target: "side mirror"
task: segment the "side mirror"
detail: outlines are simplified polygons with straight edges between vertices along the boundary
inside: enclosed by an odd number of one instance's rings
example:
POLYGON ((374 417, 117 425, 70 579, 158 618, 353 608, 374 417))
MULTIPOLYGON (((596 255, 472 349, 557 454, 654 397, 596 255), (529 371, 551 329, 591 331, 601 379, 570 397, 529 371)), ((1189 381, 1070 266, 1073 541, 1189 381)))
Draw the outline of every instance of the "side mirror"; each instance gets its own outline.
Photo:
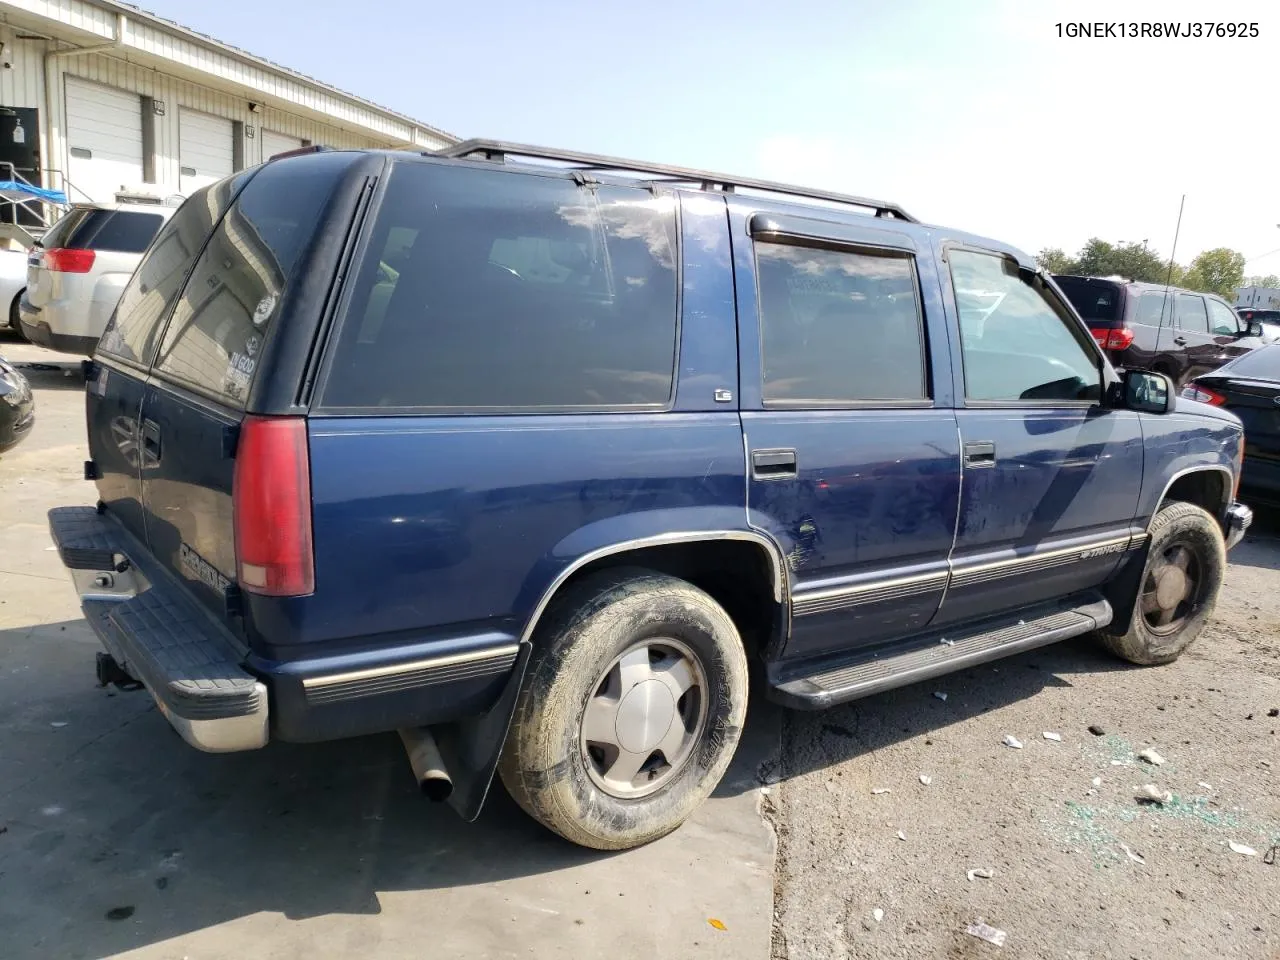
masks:
POLYGON ((1114 400, 1119 401, 1115 405, 1126 409, 1155 414, 1164 414, 1172 411, 1175 401, 1175 396, 1172 381, 1165 375, 1153 372, 1137 370, 1126 370, 1121 375, 1121 383, 1116 386, 1114 400))
POLYGON ((1244 336, 1262 338, 1265 332, 1261 321, 1253 320, 1247 321, 1246 330, 1244 336))

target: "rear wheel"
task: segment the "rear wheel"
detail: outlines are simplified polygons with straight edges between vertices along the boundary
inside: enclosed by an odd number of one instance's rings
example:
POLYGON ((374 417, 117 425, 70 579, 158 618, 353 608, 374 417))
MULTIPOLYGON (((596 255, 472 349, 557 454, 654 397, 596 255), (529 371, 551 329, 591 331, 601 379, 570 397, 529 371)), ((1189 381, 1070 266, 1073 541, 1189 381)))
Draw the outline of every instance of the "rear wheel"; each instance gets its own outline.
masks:
POLYGON ((1175 502, 1160 509, 1150 526, 1151 541, 1147 561, 1133 613, 1124 633, 1102 632, 1103 642, 1112 652, 1136 664, 1152 665, 1172 662, 1199 636, 1213 610, 1225 572, 1226 554, 1222 532, 1216 520, 1205 510, 1191 503, 1175 502))
POLYGON ((596 849, 624 849, 651 841, 676 829, 716 787, 734 753, 745 716, 748 683, 746 657, 735 625, 720 605, 693 584, 662 574, 632 568, 587 578, 558 603, 535 642, 536 648, 499 768, 504 784, 520 806, 538 821, 573 842, 596 849))
POLYGON ((20 291, 13 299, 10 305, 8 316, 8 322, 10 330, 16 334, 21 339, 25 340, 21 325, 19 313, 19 304, 23 291, 20 291))

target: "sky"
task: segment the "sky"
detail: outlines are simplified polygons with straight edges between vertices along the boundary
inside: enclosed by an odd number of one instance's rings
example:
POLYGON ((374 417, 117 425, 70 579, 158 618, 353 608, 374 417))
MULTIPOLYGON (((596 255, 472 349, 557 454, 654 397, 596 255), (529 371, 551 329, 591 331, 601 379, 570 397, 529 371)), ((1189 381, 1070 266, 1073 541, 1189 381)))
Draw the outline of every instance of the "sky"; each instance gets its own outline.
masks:
POLYGON ((592 151, 819 186, 897 202, 919 219, 991 236, 1034 253, 1047 246, 1075 252, 1093 235, 1109 241, 1142 241, 1169 257, 1182 194, 1187 194, 1176 258, 1184 264, 1202 250, 1226 245, 1247 255, 1247 274, 1280 273, 1280 3, 1234 0, 1095 2, 1091 0, 697 0, 632 3, 496 0, 479 3, 397 0, 352 5, 348 0, 140 0, 151 11, 462 137, 480 136, 592 151), (1058 23, 1204 21, 1257 23, 1258 38, 1072 38, 1059 35, 1058 23))

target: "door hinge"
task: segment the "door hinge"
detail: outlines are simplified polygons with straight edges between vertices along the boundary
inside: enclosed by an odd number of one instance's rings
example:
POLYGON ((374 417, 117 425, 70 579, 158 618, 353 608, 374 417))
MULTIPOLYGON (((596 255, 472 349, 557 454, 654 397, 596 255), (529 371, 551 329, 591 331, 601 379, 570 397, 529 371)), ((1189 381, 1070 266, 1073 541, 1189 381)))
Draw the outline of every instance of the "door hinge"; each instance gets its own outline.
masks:
POLYGON ((235 584, 229 584, 224 591, 224 609, 227 617, 238 617, 243 616, 243 595, 239 587, 235 584))

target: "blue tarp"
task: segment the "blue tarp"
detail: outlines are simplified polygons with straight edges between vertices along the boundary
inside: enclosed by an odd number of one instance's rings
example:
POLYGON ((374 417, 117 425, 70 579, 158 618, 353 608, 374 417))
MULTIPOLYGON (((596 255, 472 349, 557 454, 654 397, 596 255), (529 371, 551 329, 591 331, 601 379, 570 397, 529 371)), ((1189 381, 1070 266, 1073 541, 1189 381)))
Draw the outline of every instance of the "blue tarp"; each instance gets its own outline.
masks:
POLYGON ((18 199, 12 196, 15 193, 32 198, 63 205, 67 204, 67 197, 64 191, 40 188, 20 181, 0 181, 0 192, 12 199, 18 199))

